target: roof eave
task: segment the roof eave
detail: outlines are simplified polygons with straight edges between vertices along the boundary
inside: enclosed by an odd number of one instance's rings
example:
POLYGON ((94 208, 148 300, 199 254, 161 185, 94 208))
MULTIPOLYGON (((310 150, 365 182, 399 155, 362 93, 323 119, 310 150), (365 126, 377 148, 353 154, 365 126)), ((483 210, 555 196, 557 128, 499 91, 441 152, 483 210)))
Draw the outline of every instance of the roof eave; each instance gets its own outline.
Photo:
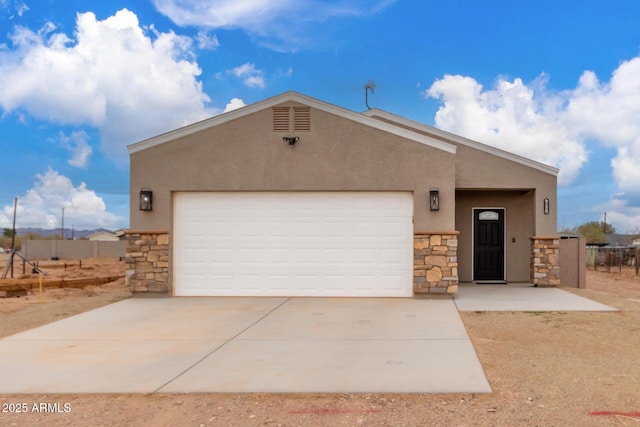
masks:
POLYGON ((438 137, 448 139, 456 143, 488 153, 544 172, 556 176, 560 173, 558 168, 506 151, 492 146, 457 135, 434 127, 375 108, 364 111, 362 114, 371 117, 377 116, 396 123, 438 136, 438 137))

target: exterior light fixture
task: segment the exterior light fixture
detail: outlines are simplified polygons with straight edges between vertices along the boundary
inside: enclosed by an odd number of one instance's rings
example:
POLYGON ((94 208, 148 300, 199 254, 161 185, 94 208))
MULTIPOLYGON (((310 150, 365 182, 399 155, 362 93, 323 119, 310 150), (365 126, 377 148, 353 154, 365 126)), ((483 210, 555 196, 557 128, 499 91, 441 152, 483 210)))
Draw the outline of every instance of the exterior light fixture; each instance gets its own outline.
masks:
POLYGON ((290 147, 294 147, 293 146, 299 139, 300 138, 296 136, 290 137, 285 136, 285 137, 281 138, 283 139, 283 141, 287 142, 290 147))
POLYGON ((548 215, 550 210, 550 202, 549 198, 545 198, 544 200, 543 209, 545 215, 548 215))
POLYGON ((429 191, 429 196, 430 210, 433 211, 439 211, 440 200, 439 199, 439 188, 431 188, 429 191))
POLYGON ((142 211, 152 211, 152 192, 150 189, 146 188, 142 188, 140 191, 139 200, 139 209, 142 211))

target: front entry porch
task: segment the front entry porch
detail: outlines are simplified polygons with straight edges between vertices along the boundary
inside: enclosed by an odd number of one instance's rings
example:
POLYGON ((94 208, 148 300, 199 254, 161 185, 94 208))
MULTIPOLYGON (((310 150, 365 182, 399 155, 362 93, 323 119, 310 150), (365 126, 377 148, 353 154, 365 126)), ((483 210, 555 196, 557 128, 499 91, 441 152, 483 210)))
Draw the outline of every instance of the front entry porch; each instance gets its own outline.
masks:
POLYGON ((459 311, 529 311, 533 312, 554 311, 617 311, 616 309, 558 288, 544 288, 536 287, 532 282, 512 282, 505 285, 480 285, 470 282, 459 283, 458 292, 454 299, 455 304, 459 311))

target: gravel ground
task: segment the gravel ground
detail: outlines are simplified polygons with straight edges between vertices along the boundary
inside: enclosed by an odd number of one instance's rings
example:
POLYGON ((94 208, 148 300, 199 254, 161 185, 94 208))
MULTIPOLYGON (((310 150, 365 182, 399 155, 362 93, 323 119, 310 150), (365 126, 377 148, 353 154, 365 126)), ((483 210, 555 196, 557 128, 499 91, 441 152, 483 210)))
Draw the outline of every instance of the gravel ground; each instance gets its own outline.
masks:
MULTIPOLYGON (((567 290, 619 309, 617 313, 529 312, 500 313, 480 312, 464 312, 462 317, 493 389, 493 394, 401 394, 180 394, 137 395, 133 394, 91 395, 0 395, 0 425, 18 426, 27 425, 67 426, 86 425, 115 426, 337 426, 407 426, 438 425, 483 426, 609 426, 640 425, 640 279, 634 278, 632 270, 625 270, 623 274, 587 271, 587 290, 567 290)), ((37 295, 19 298, 0 299, 0 337, 5 336, 128 297, 121 280, 98 288, 83 290, 47 290, 41 303, 37 295)), ((94 267, 105 271, 111 268, 122 268, 117 265, 94 267)))

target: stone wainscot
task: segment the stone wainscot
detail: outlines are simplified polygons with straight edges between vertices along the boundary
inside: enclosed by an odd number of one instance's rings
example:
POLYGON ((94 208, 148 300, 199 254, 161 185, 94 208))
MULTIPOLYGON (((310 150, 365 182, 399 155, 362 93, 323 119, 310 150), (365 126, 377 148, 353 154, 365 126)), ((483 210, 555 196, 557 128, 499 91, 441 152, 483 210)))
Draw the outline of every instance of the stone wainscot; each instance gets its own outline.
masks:
POLYGON ((131 230, 126 232, 127 244, 125 260, 128 266, 126 277, 127 288, 134 293, 169 293, 169 233, 165 231, 145 231, 131 230))
MULTIPOLYGON (((414 234, 414 253, 413 290, 415 295, 436 294, 454 295, 458 290, 458 266, 457 257, 458 231, 449 232, 420 232, 414 234)), ((165 231, 143 231, 131 230, 126 232, 127 240, 127 248, 126 261, 128 265, 126 281, 128 289, 134 293, 169 293, 169 233, 165 231)))
POLYGON ((459 232, 455 231, 448 232, 414 232, 414 257, 413 290, 415 295, 434 294, 442 294, 455 295, 458 290, 458 263, 457 256, 458 236, 459 232))
POLYGON ((556 236, 535 236, 530 238, 532 246, 531 261, 531 281, 534 286, 545 287, 560 286, 560 267, 559 263, 560 255, 560 237, 556 236))

